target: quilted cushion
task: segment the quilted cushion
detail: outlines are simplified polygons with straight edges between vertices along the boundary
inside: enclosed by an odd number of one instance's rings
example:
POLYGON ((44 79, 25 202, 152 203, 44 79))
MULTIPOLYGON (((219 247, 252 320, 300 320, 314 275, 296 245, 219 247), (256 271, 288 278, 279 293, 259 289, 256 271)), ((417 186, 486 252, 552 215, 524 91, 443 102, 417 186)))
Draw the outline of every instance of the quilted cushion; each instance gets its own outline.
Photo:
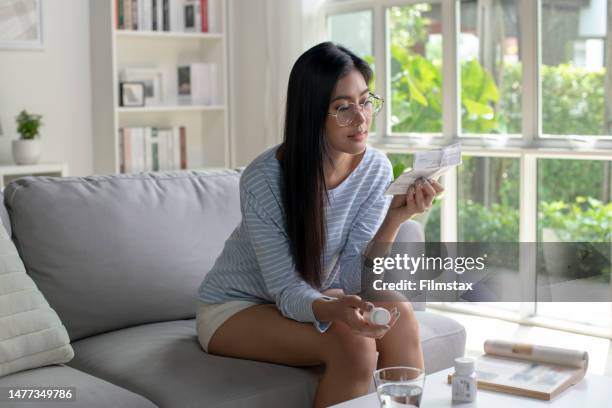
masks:
POLYGON ((55 311, 50 306, 32 280, 26 273, 24 266, 13 243, 4 228, 0 228, 0 376, 32 368, 67 362, 73 358, 74 354, 66 330, 55 311))

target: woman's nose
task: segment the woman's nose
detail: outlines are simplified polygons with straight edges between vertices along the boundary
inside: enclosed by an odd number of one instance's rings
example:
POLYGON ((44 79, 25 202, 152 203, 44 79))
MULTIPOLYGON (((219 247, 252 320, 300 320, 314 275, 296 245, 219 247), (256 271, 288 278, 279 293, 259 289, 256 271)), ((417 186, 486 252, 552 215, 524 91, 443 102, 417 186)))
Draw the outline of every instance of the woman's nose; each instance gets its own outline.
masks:
POLYGON ((354 120, 353 118, 353 122, 357 125, 360 125, 366 122, 367 120, 365 112, 363 108, 361 108, 356 110, 354 120))

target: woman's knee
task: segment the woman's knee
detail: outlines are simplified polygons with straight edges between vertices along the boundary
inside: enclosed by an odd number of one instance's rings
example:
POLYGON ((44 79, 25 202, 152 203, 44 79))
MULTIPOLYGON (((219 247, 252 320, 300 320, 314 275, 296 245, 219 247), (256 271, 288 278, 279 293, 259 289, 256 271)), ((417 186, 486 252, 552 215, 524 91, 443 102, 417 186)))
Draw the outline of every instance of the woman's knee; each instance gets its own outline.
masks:
POLYGON ((404 321, 406 321, 409 327, 411 332, 415 333, 414 339, 418 340, 419 327, 415 312, 411 303, 409 302, 399 302, 396 306, 400 314, 400 319, 403 314, 404 318, 404 321))
POLYGON ((406 347, 419 347, 420 342, 421 342, 419 330, 419 324, 412 306, 410 302, 400 302, 390 307, 396 307, 401 314, 391 330, 395 332, 396 336, 401 336, 403 343, 406 347))
POLYGON ((366 337, 351 331, 349 327, 340 322, 335 322, 326 333, 327 336, 328 334, 325 361, 326 366, 338 368, 349 375, 359 378, 369 379, 376 367, 377 357, 376 344, 375 339, 366 337))
POLYGON ((414 310, 412 304, 409 302, 398 302, 394 305, 400 313, 400 315, 403 314, 407 317, 409 317, 413 319, 416 319, 414 310))

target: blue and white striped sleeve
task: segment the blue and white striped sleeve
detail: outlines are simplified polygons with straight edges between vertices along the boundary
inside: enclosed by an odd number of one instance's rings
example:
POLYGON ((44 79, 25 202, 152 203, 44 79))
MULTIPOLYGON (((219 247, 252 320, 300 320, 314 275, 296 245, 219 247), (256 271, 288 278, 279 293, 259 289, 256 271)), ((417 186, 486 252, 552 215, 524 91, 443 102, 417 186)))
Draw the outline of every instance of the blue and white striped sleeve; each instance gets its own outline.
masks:
POLYGON ((361 293, 361 275, 363 260, 362 256, 365 249, 376 233, 383 221, 391 201, 392 196, 385 196, 384 192, 393 181, 393 174, 390 168, 385 168, 383 176, 377 184, 372 190, 367 199, 360 208, 355 218, 356 222, 351 228, 345 245, 339 257, 339 269, 338 274, 341 287, 346 295, 361 293))
POLYGON ((253 247, 268 292, 273 298, 280 312, 284 316, 300 322, 312 322, 319 332, 325 332, 332 322, 321 322, 317 321, 312 308, 313 302, 320 298, 331 300, 332 298, 324 295, 303 280, 296 269, 289 245, 288 237, 281 225, 279 220, 275 220, 258 202, 255 196, 249 190, 241 193, 241 209, 247 232, 253 247))

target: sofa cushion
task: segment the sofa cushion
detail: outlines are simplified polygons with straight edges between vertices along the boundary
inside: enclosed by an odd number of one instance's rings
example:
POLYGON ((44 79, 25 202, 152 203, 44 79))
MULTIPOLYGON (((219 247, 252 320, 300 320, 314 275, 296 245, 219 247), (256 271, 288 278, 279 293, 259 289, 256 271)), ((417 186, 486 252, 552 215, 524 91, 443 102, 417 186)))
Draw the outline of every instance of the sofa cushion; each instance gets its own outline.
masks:
POLYGON ((10 183, 5 191, 5 203, 11 219, 14 239, 28 272, 62 319, 72 340, 107 331, 145 323, 194 317, 197 300, 197 288, 221 251, 225 240, 240 221, 238 186, 240 172, 232 170, 153 173, 130 175, 54 178, 50 177, 25 177, 10 183))
POLYGON ((209 355, 202 350, 197 340, 194 320, 181 320, 133 327, 80 340, 74 343, 76 356, 70 365, 146 397, 160 407, 207 408, 225 407, 238 408, 274 407, 281 401, 283 406, 295 408, 311 408, 317 380, 316 369, 300 369, 281 365, 209 355))
MULTIPOLYGON (((73 344, 76 356, 69 364, 74 367, 100 377, 146 397, 161 407, 246 407, 250 408, 278 406, 280 400, 283 407, 311 407, 321 367, 309 368, 297 368, 248 360, 228 358, 210 355, 202 351, 197 340, 194 320, 181 320, 134 327, 81 340, 73 344)), ((462 355, 465 342, 465 333, 461 325, 446 317, 424 312, 417 312, 428 374, 433 370, 451 367, 456 356, 462 355)))
POLYGON ((112 407, 117 408, 157 408, 154 404, 143 397, 108 382, 67 366, 61 365, 56 365, 19 372, 0 378, 0 387, 18 387, 22 388, 35 387, 75 387, 75 400, 63 402, 44 402, 39 400, 30 402, 2 402, 2 408, 44 408, 73 407, 102 408, 112 407))
POLYGON ((420 334, 425 363, 425 372, 428 374, 442 370, 453 366, 455 358, 464 356, 466 337, 465 329, 460 323, 448 317, 430 312, 417 311, 415 313, 419 322, 420 334))
POLYGON ((5 229, 0 227, 0 377, 26 369, 69 361, 74 355, 66 330, 55 311, 49 305, 32 280, 26 273, 24 266, 14 245, 5 229))

